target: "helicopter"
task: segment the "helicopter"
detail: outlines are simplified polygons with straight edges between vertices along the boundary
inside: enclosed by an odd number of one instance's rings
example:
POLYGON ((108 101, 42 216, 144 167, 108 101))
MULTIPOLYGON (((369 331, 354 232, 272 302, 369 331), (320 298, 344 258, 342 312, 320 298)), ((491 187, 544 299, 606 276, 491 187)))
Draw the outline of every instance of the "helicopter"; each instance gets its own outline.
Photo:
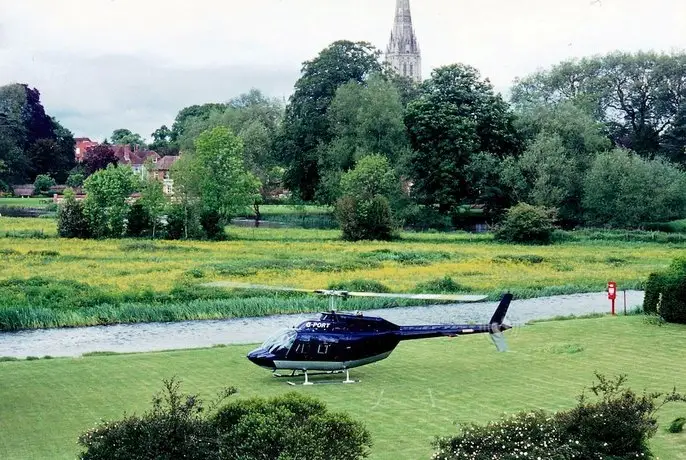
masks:
POLYGON ((292 378, 298 372, 304 372, 304 385, 312 385, 308 375, 327 374, 345 372, 347 378, 341 383, 356 383, 360 380, 350 380, 349 369, 373 363, 387 358, 401 341, 439 337, 453 337, 470 334, 489 333, 498 351, 508 351, 502 332, 513 327, 503 323, 513 296, 509 293, 504 295, 488 323, 484 324, 397 325, 381 317, 364 316, 361 312, 352 313, 340 313, 334 310, 335 298, 364 297, 377 297, 478 302, 488 297, 480 295, 417 294, 357 292, 341 290, 316 290, 258 285, 222 281, 202 284, 203 286, 277 290, 314 293, 329 296, 330 311, 321 313, 319 318, 303 321, 297 327, 280 331, 269 338, 257 348, 248 353, 247 359, 258 366, 271 370, 276 377, 283 377, 277 371, 290 370, 292 378))

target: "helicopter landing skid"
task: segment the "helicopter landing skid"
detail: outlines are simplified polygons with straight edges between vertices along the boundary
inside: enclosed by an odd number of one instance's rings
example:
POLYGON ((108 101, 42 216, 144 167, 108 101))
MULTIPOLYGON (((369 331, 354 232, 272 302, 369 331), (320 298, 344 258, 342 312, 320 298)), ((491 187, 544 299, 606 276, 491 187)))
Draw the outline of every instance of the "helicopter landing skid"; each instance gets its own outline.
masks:
MULTIPOLYGON (((307 371, 303 371, 305 379, 305 381, 299 384, 289 381, 287 383, 292 386, 302 385, 304 386, 308 385, 335 384, 346 384, 359 383, 361 380, 351 380, 349 374, 349 370, 345 369, 346 376, 346 380, 342 381, 336 381, 318 382, 316 383, 309 381, 308 376, 311 375, 316 375, 329 374, 340 373, 344 371, 339 371, 321 372, 309 375, 307 371)), ((292 376, 296 373, 294 370, 292 376)))

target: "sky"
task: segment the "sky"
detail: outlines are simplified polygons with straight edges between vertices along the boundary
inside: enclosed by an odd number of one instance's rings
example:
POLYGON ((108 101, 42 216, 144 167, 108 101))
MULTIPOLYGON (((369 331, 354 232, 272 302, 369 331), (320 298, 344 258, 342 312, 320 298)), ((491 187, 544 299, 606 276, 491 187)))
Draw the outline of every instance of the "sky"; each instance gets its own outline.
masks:
MULTIPOLYGON (((171 125, 177 112, 187 105, 226 101, 255 87, 272 97, 289 98, 304 61, 312 59, 329 44, 340 39, 367 41, 385 51, 392 25, 397 0, 0 0, 0 85, 19 82, 39 89, 44 108, 77 136, 101 140, 117 128, 127 128, 149 139, 152 132, 163 124, 171 125)), ((521 77, 570 58, 621 51, 651 50, 669 52, 686 50, 686 1, 676 0, 411 0, 413 22, 422 53, 422 77, 429 78, 433 68, 460 62, 476 67, 505 96, 515 77, 521 77)))

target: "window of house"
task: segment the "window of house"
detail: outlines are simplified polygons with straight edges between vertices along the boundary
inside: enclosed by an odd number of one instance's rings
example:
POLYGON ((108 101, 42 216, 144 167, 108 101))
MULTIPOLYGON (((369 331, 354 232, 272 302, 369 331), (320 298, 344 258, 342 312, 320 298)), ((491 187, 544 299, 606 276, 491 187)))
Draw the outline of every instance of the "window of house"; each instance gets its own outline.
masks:
POLYGON ((404 63, 403 66, 403 75, 407 75, 407 63, 404 63))

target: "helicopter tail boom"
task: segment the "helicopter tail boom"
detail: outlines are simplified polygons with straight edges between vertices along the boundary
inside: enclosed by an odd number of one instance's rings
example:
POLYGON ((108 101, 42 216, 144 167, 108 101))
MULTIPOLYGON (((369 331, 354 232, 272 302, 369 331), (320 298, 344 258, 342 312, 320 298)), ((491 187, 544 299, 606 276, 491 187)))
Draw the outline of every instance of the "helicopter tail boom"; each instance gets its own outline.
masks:
POLYGON ((506 351, 507 347, 502 332, 512 327, 503 323, 513 295, 509 293, 503 296, 488 324, 454 325, 432 325, 410 326, 400 326, 396 333, 401 340, 407 340, 438 337, 453 337, 461 335, 484 333, 489 333, 498 351, 506 351))

